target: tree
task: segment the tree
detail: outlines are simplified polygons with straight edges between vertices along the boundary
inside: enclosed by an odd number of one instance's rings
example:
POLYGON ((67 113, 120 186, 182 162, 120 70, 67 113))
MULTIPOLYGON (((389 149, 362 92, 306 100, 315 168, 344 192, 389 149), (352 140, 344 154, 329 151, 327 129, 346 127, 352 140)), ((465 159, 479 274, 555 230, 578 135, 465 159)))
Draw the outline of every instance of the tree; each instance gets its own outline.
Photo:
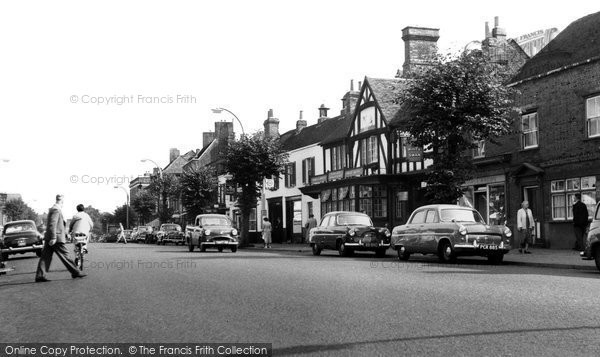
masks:
POLYGON ((464 193, 461 187, 472 175, 473 167, 470 159, 465 157, 481 141, 497 144, 497 138, 509 133, 512 115, 515 109, 513 105, 514 90, 504 85, 511 74, 508 67, 490 61, 480 51, 464 52, 456 57, 439 57, 434 60, 432 66, 427 70, 415 73, 398 99, 411 116, 405 128, 413 138, 412 144, 427 149, 424 157, 434 159, 427 178, 426 198, 433 203, 454 203, 464 193))
POLYGON ((142 190, 142 191, 135 195, 132 200, 131 205, 134 210, 138 215, 141 224, 145 224, 151 220, 156 208, 156 204, 157 200, 154 195, 150 192, 146 190, 142 190))
POLYGON ((6 202, 4 206, 3 211, 12 221, 21 220, 33 220, 37 224, 39 220, 38 214, 31 208, 20 198, 16 198, 10 200, 6 202))
POLYGON ((148 187, 148 189, 159 203, 159 217, 160 223, 165 223, 170 221, 174 212, 173 208, 168 207, 168 199, 171 198, 178 197, 180 192, 180 187, 178 178, 174 175, 165 174, 161 176, 153 176, 151 183, 148 187))
POLYGON ((103 231, 102 217, 102 213, 97 209, 91 206, 91 205, 87 205, 89 206, 85 207, 85 212, 89 215, 92 220, 93 224, 92 234, 96 236, 98 236, 102 235, 103 231))
POLYGON ((287 154, 284 152, 278 139, 266 138, 259 132, 251 135, 242 135, 239 140, 231 141, 228 145, 225 156, 225 167, 228 173, 232 175, 232 182, 242 189, 237 198, 237 205, 240 209, 242 217, 241 238, 241 245, 247 245, 248 241, 249 219, 252 209, 256 207, 257 200, 260 196, 263 180, 266 177, 279 176, 284 170, 284 165, 287 161, 287 154))
POLYGON ((197 168, 193 166, 183 172, 180 182, 182 204, 187 211, 188 216, 194 218, 199 214, 203 213, 205 208, 213 202, 216 202, 217 183, 215 170, 209 167, 203 167, 197 168))
POLYGON ((127 212, 129 209, 129 222, 130 226, 135 225, 135 222, 137 222, 137 213, 133 210, 131 206, 125 205, 121 205, 123 206, 118 206, 115 210, 113 214, 114 218, 114 223, 122 223, 125 229, 127 229, 130 227, 126 227, 127 217, 127 212))

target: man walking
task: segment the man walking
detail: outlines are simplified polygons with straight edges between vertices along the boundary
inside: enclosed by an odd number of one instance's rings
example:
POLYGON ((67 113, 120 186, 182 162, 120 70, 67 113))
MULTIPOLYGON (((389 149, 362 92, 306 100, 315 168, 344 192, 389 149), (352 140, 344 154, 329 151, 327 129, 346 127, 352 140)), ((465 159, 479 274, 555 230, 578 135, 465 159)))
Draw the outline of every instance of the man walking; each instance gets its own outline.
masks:
POLYGON ((44 245, 38 265, 35 280, 37 282, 44 282, 49 281, 46 276, 51 264, 53 254, 56 253, 63 264, 71 274, 72 278, 80 278, 86 276, 77 269, 74 263, 68 256, 68 251, 66 247, 66 223, 62 213, 63 199, 63 195, 57 195, 55 205, 49 209, 46 232, 44 238, 44 245))
POLYGON ((307 244, 309 242, 310 232, 311 229, 317 226, 317 222, 313 214, 310 214, 306 224, 305 226, 306 232, 306 240, 307 244))
POLYGON ((575 202, 572 207, 573 216, 573 220, 575 239, 575 244, 573 249, 579 251, 584 249, 583 236, 588 224, 588 212, 587 207, 581 200, 581 194, 577 193, 575 196, 575 202))
POLYGON ((529 245, 532 244, 532 238, 534 227, 534 219, 532 213, 533 212, 529 209, 529 205, 528 201, 522 201, 522 208, 518 210, 517 217, 517 226, 519 234, 520 242, 520 246, 519 253, 532 254, 529 250, 529 245))

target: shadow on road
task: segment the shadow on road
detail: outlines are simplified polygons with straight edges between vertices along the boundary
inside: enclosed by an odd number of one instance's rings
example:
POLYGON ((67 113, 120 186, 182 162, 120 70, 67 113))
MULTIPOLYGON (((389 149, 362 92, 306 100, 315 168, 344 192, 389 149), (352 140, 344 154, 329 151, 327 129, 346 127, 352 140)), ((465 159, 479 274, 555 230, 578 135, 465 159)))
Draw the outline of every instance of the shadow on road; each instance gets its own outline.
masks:
POLYGON ((519 334, 528 334, 546 332, 569 332, 587 330, 600 330, 600 326, 577 326, 573 327, 555 327, 543 328, 490 331, 468 333, 462 333, 439 335, 404 337, 344 343, 305 345, 292 346, 273 349, 273 355, 282 356, 288 355, 307 354, 321 353, 325 351, 338 351, 350 349, 354 347, 366 346, 375 344, 388 343, 396 343, 456 338, 465 338, 483 336, 493 336, 519 334))

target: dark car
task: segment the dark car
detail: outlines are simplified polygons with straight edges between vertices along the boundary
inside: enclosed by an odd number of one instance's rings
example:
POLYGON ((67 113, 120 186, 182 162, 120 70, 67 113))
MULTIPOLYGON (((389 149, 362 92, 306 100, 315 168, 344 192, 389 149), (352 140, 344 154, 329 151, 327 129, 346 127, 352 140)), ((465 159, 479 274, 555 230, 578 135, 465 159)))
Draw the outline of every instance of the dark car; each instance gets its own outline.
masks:
POLYGON ((2 256, 2 260, 7 260, 9 256, 17 253, 22 254, 29 252, 34 252, 40 257, 43 246, 43 238, 42 234, 38 232, 37 228, 34 222, 30 220, 23 220, 6 223, 2 231, 2 235, 0 239, 0 248, 2 256))
POLYGON ((584 251, 580 252, 581 257, 586 260, 595 260, 596 267, 600 270, 600 202, 596 207, 595 213, 593 217, 592 221, 586 233, 585 240, 585 246, 584 251))
POLYGON ((132 240, 134 240, 139 243, 140 242, 146 242, 147 238, 152 232, 152 227, 150 226, 139 226, 134 228, 134 232, 132 234, 132 240))
POLYGON ((505 254, 511 249, 510 240, 512 233, 508 227, 501 225, 488 225, 476 209, 454 205, 429 205, 418 208, 411 214, 407 224, 395 227, 392 232, 392 246, 398 253, 399 260, 408 260, 411 254, 415 253, 426 254, 437 254, 441 262, 453 262, 457 256, 486 256, 491 263, 501 263, 505 254))
POLYGON ((228 216, 220 214, 203 214, 197 216, 193 226, 188 225, 186 229, 189 251, 192 252, 196 246, 203 252, 208 248, 216 248, 220 252, 227 248, 236 253, 239 244, 238 231, 233 225, 228 216))
POLYGON ((177 245, 182 245, 185 243, 184 234, 180 225, 176 224, 162 224, 159 230, 156 234, 156 239, 157 239, 156 243, 160 245, 166 245, 167 243, 171 243, 177 245))
POLYGON ((323 249, 337 250, 341 256, 348 256, 352 255, 354 251, 373 251, 380 257, 385 256, 387 250, 390 246, 390 240, 391 232, 386 228, 380 228, 374 227, 371 218, 364 213, 344 211, 329 212, 323 217, 319 225, 309 231, 309 243, 312 248, 313 255, 319 255, 323 249))

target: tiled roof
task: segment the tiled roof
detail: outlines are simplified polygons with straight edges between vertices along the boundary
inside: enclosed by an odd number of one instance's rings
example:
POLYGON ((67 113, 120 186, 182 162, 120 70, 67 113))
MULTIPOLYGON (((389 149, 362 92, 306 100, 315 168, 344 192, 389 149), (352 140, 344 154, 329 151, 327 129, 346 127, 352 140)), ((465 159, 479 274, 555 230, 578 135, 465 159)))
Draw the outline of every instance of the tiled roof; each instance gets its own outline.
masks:
POLYGON ((584 61, 590 58, 600 56, 600 11, 586 16, 575 21, 561 32, 545 47, 525 64, 514 78, 512 82, 516 82, 545 73, 572 64, 584 61))
POLYGON ((351 117, 347 118, 345 116, 342 115, 327 119, 319 123, 308 126, 297 132, 296 129, 288 131, 280 136, 283 149, 287 151, 293 150, 315 144, 322 144, 326 141, 330 143, 330 139, 343 138, 346 136, 351 121, 351 117))
POLYGON ((366 77, 365 80, 370 87, 380 108, 386 122, 390 125, 396 124, 402 120, 402 105, 398 101, 401 91, 405 87, 406 79, 397 78, 395 79, 388 79, 372 78, 366 77))

